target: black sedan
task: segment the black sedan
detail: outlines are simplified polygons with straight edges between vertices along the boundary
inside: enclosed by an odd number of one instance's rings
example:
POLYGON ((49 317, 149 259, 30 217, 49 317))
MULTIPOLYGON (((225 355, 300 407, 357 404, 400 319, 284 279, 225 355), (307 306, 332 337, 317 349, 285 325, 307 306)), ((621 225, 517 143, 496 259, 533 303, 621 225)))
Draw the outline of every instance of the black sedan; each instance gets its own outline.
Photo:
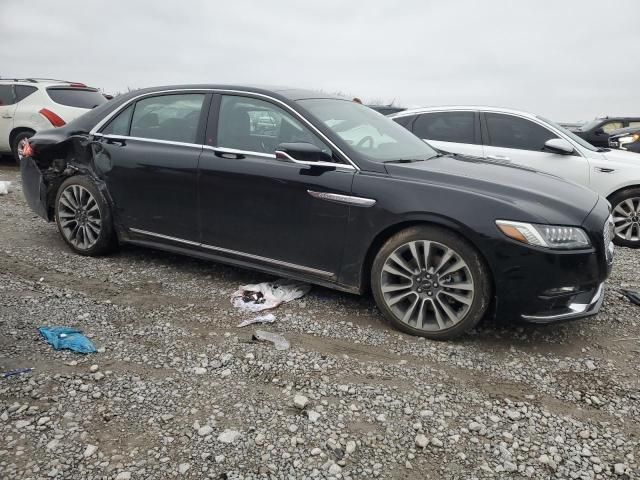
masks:
POLYGON ((354 293, 372 292, 377 304, 391 324, 408 333, 438 339, 451 338, 473 328, 490 310, 501 317, 544 323, 596 314, 603 299, 603 284, 611 268, 613 250, 608 202, 590 190, 528 169, 438 152, 391 120, 359 103, 310 91, 206 85, 151 88, 130 93, 110 101, 64 127, 39 133, 30 139, 21 166, 24 193, 30 206, 41 216, 56 223, 69 248, 82 255, 102 255, 122 243, 137 244, 264 271, 354 293))

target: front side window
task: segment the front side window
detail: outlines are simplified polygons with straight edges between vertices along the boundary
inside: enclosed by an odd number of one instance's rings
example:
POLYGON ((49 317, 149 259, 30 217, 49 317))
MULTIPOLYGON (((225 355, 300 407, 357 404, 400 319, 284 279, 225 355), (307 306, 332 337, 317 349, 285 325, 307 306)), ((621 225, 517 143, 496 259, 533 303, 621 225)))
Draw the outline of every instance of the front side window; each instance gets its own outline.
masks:
POLYGON ((613 121, 615 122, 610 122, 603 124, 601 128, 606 134, 610 134, 613 131, 617 129, 623 128, 623 123, 619 121, 613 121))
POLYGON ((422 160, 436 156, 438 153, 421 140, 399 124, 367 107, 356 102, 346 100, 326 99, 306 99, 298 101, 312 116, 325 125, 348 146, 350 151, 367 160, 377 162, 382 162, 396 160, 422 160))
POLYGON ((204 94, 176 94, 150 97, 138 101, 135 106, 131 123, 130 136, 135 137, 187 143, 196 143, 197 132, 201 111, 205 96, 204 94))
POLYGON ((469 144, 475 144, 474 125, 474 112, 435 112, 420 115, 415 122, 413 129, 414 134, 423 139, 429 140, 451 142, 469 144))
POLYGON ((217 145, 222 147, 269 154, 273 154, 280 143, 311 143, 331 155, 331 150, 321 140, 299 121, 281 108, 269 102, 248 97, 224 95, 221 102, 217 136, 217 145))
POLYGON ((557 136, 547 129, 529 120, 512 115, 492 113, 486 113, 485 115, 489 138, 489 145, 497 147, 527 150, 534 151, 543 151, 546 140, 558 138, 557 136))
POLYGON ((13 89, 12 85, 0 85, 0 106, 4 106, 11 105, 15 103, 13 89))

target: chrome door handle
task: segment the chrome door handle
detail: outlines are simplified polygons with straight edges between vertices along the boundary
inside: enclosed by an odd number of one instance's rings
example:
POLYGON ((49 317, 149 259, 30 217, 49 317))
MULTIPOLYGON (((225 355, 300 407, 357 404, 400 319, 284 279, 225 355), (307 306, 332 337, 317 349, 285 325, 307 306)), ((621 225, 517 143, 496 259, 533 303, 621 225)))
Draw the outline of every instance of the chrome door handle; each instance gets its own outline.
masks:
POLYGON ((487 155, 486 157, 487 159, 498 160, 509 160, 511 159, 507 156, 499 155, 487 155))
POLYGON ((601 167, 595 167, 595 170, 599 172, 606 173, 610 173, 615 172, 615 169, 611 168, 601 167))
POLYGON ((10 115, 8 115, 4 114, 3 116, 2 114, 2 118, 9 119, 14 118, 10 115))

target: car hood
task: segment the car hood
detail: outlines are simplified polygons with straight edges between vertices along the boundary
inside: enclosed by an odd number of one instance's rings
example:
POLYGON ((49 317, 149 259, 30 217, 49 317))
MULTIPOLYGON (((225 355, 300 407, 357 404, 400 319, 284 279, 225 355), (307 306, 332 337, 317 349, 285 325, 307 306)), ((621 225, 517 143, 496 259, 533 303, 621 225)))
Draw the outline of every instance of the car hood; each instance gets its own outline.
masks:
POLYGON ((444 155, 424 161, 398 164, 386 164, 389 174, 393 176, 455 189, 473 191, 485 197, 492 197, 526 212, 537 211, 539 218, 529 220, 557 224, 581 224, 597 203, 600 195, 583 186, 560 178, 550 174, 541 172, 522 166, 509 163, 459 155, 444 155))
POLYGON ((612 150, 600 153, 606 160, 614 162, 618 164, 628 165, 638 167, 640 167, 640 154, 632 152, 621 150, 616 149, 612 149, 612 150))

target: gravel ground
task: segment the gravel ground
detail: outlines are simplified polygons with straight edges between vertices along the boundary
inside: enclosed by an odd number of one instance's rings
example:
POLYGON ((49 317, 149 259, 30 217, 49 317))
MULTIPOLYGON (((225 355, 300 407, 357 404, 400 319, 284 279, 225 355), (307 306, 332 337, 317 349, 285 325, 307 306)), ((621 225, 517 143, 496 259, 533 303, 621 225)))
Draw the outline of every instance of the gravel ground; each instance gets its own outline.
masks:
POLYGON ((639 388, 640 310, 615 291, 622 286, 640 289, 640 252, 619 248, 603 309, 595 318, 547 327, 488 323, 456 342, 429 342, 393 331, 384 324, 371 299, 314 287, 308 296, 276 309, 277 323, 261 328, 282 334, 292 343, 289 350, 277 350, 268 343, 251 343, 254 327, 236 328, 247 316, 232 308, 228 297, 239 285, 271 279, 255 272, 128 246, 104 258, 86 258, 71 254, 53 226, 31 213, 22 196, 18 170, 5 163, 0 166, 0 180, 14 181, 10 194, 0 199, 0 371, 33 366, 32 373, 0 380, 0 478, 140 479, 207 478, 463 479, 498 478, 570 479, 639 478, 640 394, 639 388), (37 326, 61 325, 81 328, 99 348, 98 353, 85 356, 54 350, 39 338, 37 326))

